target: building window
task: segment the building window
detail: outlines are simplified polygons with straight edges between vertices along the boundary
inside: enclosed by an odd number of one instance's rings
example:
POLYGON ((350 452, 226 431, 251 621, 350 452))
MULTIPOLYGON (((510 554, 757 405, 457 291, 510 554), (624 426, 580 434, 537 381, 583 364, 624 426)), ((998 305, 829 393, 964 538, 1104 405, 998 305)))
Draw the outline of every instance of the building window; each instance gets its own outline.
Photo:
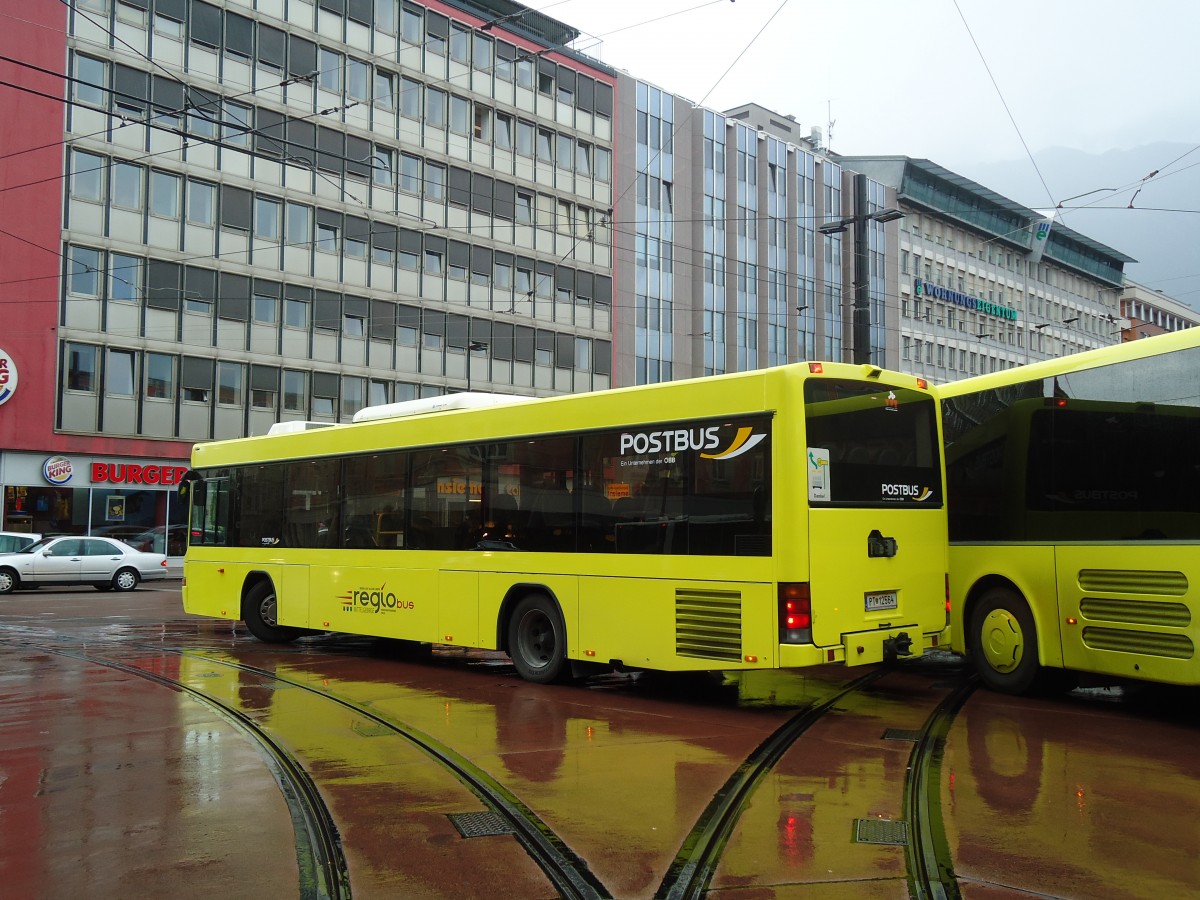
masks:
POLYGON ((321 252, 334 253, 338 252, 338 228, 332 225, 318 222, 317 227, 317 232, 316 249, 321 252))
POLYGON ((289 327, 307 329, 309 322, 309 304, 306 300, 288 297, 285 301, 285 317, 284 324, 289 327))
POLYGON ((258 409, 265 409, 274 410, 276 406, 276 391, 263 388, 253 388, 251 392, 251 407, 258 409))
POLYGON ((375 93, 374 100, 375 105, 385 110, 394 110, 396 106, 395 89, 396 78, 395 74, 376 68, 374 80, 374 89, 375 93))
POLYGON ((447 171, 446 167, 426 162, 425 169, 425 195, 427 199, 440 201, 445 200, 447 171))
POLYGON ((250 148, 250 132, 253 128, 252 123, 252 111, 250 107, 229 101, 225 101, 222 108, 223 124, 223 141, 228 146, 242 148, 250 148))
POLYGON ((106 393, 111 396, 130 397, 134 396, 134 352, 125 350, 109 349, 107 359, 106 382, 106 393))
POLYGON ((101 251, 80 247, 71 247, 69 252, 68 267, 68 289, 70 293, 82 296, 100 297, 101 251))
POLYGON ((140 258, 113 253, 110 257, 109 282, 109 298, 115 301, 134 302, 139 300, 141 293, 142 260, 140 258))
POLYGON ((170 400, 174 398, 174 357, 165 354, 149 353, 146 356, 146 396, 150 398, 170 400))
POLYGON ((425 272, 430 275, 441 276, 443 273, 443 261, 442 254, 435 250, 425 249, 425 272))
POLYGON ((94 393, 96 381, 97 347, 85 344, 67 344, 67 390, 94 393))
POLYGON ((466 64, 470 61, 470 33, 465 27, 452 23, 450 33, 450 56, 453 61, 466 64))
POLYGON ((107 80, 106 65, 103 61, 78 54, 75 57, 75 68, 73 89, 75 102, 101 107, 107 107, 105 89, 107 80))
POLYGON ((400 189, 406 192, 416 194, 421 191, 421 158, 405 153, 401 153, 400 189))
POLYGON ((273 325, 277 323, 278 317, 278 298, 270 295, 255 293, 253 299, 253 320, 258 323, 273 325))
POLYGON ((218 405, 242 407, 244 403, 244 368, 242 364, 227 362, 218 362, 218 405))
POLYGON ((342 88, 342 72, 343 58, 341 54, 321 47, 320 56, 318 82, 320 88, 340 95, 342 88))
POLYGON ((454 95, 450 95, 450 131, 457 134, 466 135, 470 133, 471 104, 468 99, 454 95))
POLYGON ((73 198, 98 202, 103 200, 104 180, 104 168, 107 162, 105 157, 75 150, 71 154, 71 194, 73 198))
POLYGON ((376 147, 372 157, 372 177, 374 182, 382 186, 392 186, 394 182, 393 175, 395 164, 395 152, 389 149, 376 147))
POLYGON ((256 198, 255 217, 255 236, 259 239, 272 242, 279 242, 279 223, 281 203, 261 196, 256 198))
POLYGON ((418 81, 404 77, 401 80, 401 92, 399 104, 402 116, 413 119, 420 119, 421 113, 422 84, 418 81))
POLYGON ((286 239, 289 245, 306 248, 311 240, 311 230, 312 208, 289 202, 287 206, 286 239))
POLYGON ((150 209, 152 214, 157 216, 174 219, 179 217, 179 195, 180 177, 173 174, 152 170, 150 182, 150 209))
POLYGON ((283 407, 285 411, 307 413, 307 373, 299 371, 284 370, 283 377, 283 407))
POLYGON ((352 58, 347 62, 347 95, 349 99, 361 102, 370 102, 369 92, 370 68, 367 64, 352 58))
POLYGON ((143 181, 144 169, 139 166, 122 163, 116 163, 113 167, 112 202, 114 206, 140 211, 143 207, 143 181))
POLYGON ((211 227, 214 223, 215 185, 208 183, 189 179, 188 186, 188 221, 195 224, 211 227))

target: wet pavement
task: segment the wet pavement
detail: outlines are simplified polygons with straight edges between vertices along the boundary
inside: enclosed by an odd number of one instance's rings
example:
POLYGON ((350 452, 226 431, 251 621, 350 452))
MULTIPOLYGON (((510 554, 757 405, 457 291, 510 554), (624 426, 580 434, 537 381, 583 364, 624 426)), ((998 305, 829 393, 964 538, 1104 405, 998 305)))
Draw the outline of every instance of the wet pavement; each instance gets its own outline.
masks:
POLYGON ((183 615, 176 586, 121 595, 76 590, 20 592, 0 599, 0 884, 10 897, 608 897, 701 896, 735 898, 936 896, 1120 898, 1200 897, 1200 791, 1194 746, 1200 730, 1193 691, 1093 689, 1055 698, 1011 698, 976 690, 943 719, 943 738, 922 742, 949 695, 964 688, 966 673, 951 656, 884 672, 831 668, 730 678, 612 675, 577 685, 536 686, 520 680, 502 655, 453 651, 410 660, 388 643, 326 635, 279 648, 259 644, 237 626, 183 615), (913 871, 915 833, 949 874, 935 889, 913 871), (928 791, 912 775, 921 765, 930 774, 928 791))

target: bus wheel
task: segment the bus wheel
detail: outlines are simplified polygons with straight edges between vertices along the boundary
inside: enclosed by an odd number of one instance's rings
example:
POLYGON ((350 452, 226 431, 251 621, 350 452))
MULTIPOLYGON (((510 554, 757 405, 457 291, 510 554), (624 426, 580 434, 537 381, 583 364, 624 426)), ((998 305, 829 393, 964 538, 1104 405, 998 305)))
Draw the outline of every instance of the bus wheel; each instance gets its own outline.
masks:
POLYGON ((508 650, 519 675, 524 679, 533 683, 546 684, 559 680, 567 669, 565 652, 566 648, 565 627, 556 604, 544 594, 530 594, 518 602, 509 623, 508 638, 508 650))
POLYGON ((269 580, 262 580, 255 584, 247 594, 243 602, 243 619, 248 629, 258 640, 269 643, 288 643, 301 635, 301 629, 277 625, 277 598, 273 583, 269 580))
POLYGON ((975 607, 971 619, 970 634, 972 639, 971 657, 979 677, 987 687, 1003 693, 1024 694, 1033 688, 1041 670, 1038 660, 1037 638, 1032 615, 1024 599, 1016 592, 1007 588, 997 587, 988 590, 975 607))

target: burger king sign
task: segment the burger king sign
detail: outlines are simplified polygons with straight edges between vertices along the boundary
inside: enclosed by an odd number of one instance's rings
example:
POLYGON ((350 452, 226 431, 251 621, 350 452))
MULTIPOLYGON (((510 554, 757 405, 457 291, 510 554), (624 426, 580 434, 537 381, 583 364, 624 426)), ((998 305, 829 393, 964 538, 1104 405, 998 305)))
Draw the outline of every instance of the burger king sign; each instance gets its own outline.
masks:
POLYGON ((17 387, 18 375, 15 362, 12 358, 4 349, 0 347, 0 406, 13 396, 17 387))

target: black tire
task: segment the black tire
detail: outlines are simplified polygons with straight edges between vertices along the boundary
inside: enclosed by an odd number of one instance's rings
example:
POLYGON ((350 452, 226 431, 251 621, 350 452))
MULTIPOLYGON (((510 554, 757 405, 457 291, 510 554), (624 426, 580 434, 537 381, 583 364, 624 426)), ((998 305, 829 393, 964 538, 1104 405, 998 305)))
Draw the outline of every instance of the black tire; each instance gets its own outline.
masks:
POLYGON ((569 671, 566 661, 566 633, 561 614, 556 603, 544 594, 528 594, 516 604, 508 625, 508 652, 519 675, 529 682, 540 684, 554 683, 562 679, 569 671))
POLYGON ((111 585, 113 589, 119 592, 127 592, 135 590, 140 582, 140 578, 136 570, 126 567, 118 570, 114 575, 112 579, 111 585))
POLYGON ((1038 660, 1038 642, 1033 618, 1027 603, 1019 593, 1007 587, 994 587, 987 590, 973 610, 970 623, 971 660, 982 682, 989 688, 999 692, 1016 695, 1029 693, 1034 689, 1042 674, 1042 667, 1038 660))
POLYGON ((17 589, 20 585, 20 580, 15 570, 8 568, 0 568, 0 594, 6 594, 11 593, 17 589))
POLYGON ((277 625, 277 595, 271 580, 261 580, 250 589, 243 600, 243 619, 250 633, 259 640, 268 643, 288 643, 302 635, 302 629, 277 625))

